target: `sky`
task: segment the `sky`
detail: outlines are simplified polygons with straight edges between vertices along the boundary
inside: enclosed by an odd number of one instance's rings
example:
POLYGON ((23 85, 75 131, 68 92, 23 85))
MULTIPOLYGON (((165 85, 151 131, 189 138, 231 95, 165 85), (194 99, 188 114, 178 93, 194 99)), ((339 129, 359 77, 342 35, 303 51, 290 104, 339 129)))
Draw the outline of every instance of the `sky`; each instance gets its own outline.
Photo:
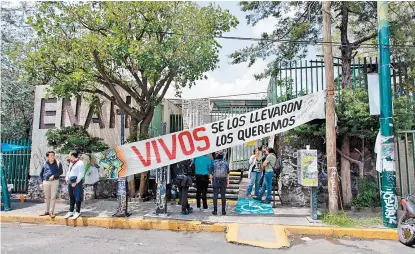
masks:
MULTIPOLYGON (((196 85, 191 88, 182 88, 182 98, 187 99, 191 99, 211 97, 251 93, 266 92, 267 87, 269 82, 269 78, 264 79, 259 81, 255 79, 253 75, 262 72, 265 68, 269 60, 258 60, 253 66, 249 67, 247 63, 243 63, 235 65, 231 64, 230 54, 236 50, 241 49, 252 44, 253 42, 237 40, 217 39, 222 47, 219 53, 220 61, 219 68, 206 73, 208 79, 204 80, 196 81, 196 85)), ((234 29, 229 32, 224 34, 224 36, 253 37, 260 38, 263 32, 269 32, 273 31, 273 18, 269 18, 258 22, 255 26, 247 25, 247 23, 244 12, 240 10, 239 1, 228 1, 224 2, 214 2, 224 9, 228 9, 239 21, 239 25, 234 29)), ((262 95, 252 95, 246 96, 231 97, 234 99, 260 99, 262 95)), ((175 91, 172 87, 166 94, 165 98, 174 98, 175 91)), ((315 50, 310 50, 308 57, 315 58, 315 50)), ((211 2, 197 2, 201 5, 207 5, 211 2)))

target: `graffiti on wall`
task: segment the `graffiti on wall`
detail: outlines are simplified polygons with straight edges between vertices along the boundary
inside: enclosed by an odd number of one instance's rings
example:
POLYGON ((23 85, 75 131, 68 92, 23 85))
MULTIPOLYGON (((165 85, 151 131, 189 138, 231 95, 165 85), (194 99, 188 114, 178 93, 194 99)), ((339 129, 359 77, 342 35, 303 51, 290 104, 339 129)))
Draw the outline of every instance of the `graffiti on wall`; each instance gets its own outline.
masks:
POLYGON ((396 194, 395 194, 391 188, 389 188, 385 191, 382 191, 382 199, 385 205, 384 206, 384 216, 390 224, 396 224, 397 222, 397 216, 398 202, 396 194))
MULTIPOLYGON (((46 154, 51 149, 42 148, 38 148, 33 150, 32 151, 31 157, 32 165, 36 171, 37 176, 40 172, 41 167, 43 166, 47 159, 46 154)), ((69 159, 68 155, 56 153, 55 156, 56 160, 61 162, 63 167, 63 171, 65 175, 68 170, 69 170, 69 159)))
POLYGON ((123 175, 123 170, 127 167, 127 163, 125 159, 121 156, 119 155, 122 153, 118 153, 118 149, 116 146, 114 149, 110 149, 103 152, 96 153, 94 154, 95 162, 101 166, 104 170, 106 173, 106 177, 111 178, 116 178, 123 175))

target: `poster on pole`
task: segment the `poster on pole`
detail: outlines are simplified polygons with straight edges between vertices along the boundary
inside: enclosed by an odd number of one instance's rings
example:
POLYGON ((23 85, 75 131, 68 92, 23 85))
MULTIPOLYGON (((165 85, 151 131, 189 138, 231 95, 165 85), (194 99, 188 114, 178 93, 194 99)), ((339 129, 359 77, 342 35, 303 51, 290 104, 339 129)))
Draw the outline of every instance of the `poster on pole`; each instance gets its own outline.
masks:
POLYGON ((298 150, 297 153, 297 157, 298 179, 298 183, 303 186, 312 187, 317 187, 318 185, 318 175, 317 154, 317 150, 298 150))
POLYGON ((294 128, 315 119, 325 119, 325 90, 322 91, 304 96, 291 100, 225 119, 177 132, 158 137, 119 146, 109 150, 95 154, 98 163, 106 170, 109 177, 114 178, 136 174, 182 161, 229 148, 237 145, 241 145, 251 141, 265 138, 294 128))

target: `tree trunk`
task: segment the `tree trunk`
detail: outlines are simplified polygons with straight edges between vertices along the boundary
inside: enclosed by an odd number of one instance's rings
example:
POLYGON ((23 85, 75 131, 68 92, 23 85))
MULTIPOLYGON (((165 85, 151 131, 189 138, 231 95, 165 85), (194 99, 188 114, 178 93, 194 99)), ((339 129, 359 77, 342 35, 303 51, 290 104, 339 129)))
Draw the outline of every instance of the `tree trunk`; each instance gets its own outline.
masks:
MULTIPOLYGON (((144 119, 140 124, 140 132, 139 136, 140 140, 143 140, 148 138, 149 126, 153 117, 154 111, 154 107, 151 107, 148 113, 144 119)), ((139 189, 140 199, 143 200, 147 193, 147 184, 149 171, 146 171, 141 173, 140 181, 140 185, 139 189)))
POLYGON ((134 118, 131 117, 131 120, 129 126, 129 136, 127 140, 128 143, 135 142, 138 140, 138 121, 134 118))
POLYGON ((341 50, 342 54, 342 88, 345 89, 349 89, 353 88, 352 72, 352 68, 351 64, 352 60, 352 51, 350 48, 348 51, 348 47, 344 47, 344 51, 343 49, 341 50))
MULTIPOLYGON (((345 206, 350 204, 352 200, 351 176, 350 173, 350 161, 342 156, 341 159, 341 174, 342 192, 343 202, 345 206)), ((349 137, 345 135, 342 139, 342 144, 341 149, 342 153, 348 156, 349 156, 350 150, 350 139, 349 137)))
POLYGON ((341 79, 342 77, 342 88, 353 88, 352 77, 352 72, 351 65, 353 48, 348 39, 348 17, 349 11, 347 2, 342 2, 341 15, 342 16, 341 23, 339 27, 342 46, 341 47, 342 70, 341 79))

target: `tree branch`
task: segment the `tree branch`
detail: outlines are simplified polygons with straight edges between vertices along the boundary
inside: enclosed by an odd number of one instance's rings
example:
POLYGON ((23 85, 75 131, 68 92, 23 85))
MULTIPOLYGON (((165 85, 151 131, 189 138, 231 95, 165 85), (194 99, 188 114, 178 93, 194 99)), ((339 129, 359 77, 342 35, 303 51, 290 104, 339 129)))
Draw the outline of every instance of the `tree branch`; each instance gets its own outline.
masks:
POLYGON ((370 40, 377 37, 377 32, 375 32, 373 33, 368 36, 362 38, 352 43, 351 43, 353 47, 357 47, 362 43, 366 41, 370 40))
MULTIPOLYGON (((157 100, 157 104, 158 102, 159 104, 164 97, 169 88, 172 81, 174 77, 174 75, 171 75, 171 76, 168 80, 166 84, 165 83, 164 88, 161 95, 160 96, 157 100)), ((157 94, 154 95, 157 96, 157 94)))
POLYGON ((364 162, 353 159, 350 157, 341 152, 341 150, 337 148, 336 151, 343 157, 351 162, 356 164, 360 166, 359 167, 363 165, 363 163, 364 162))
POLYGON ((93 94, 97 94, 101 95, 110 101, 112 101, 116 103, 116 101, 114 97, 109 95, 103 91, 98 89, 93 90, 91 89, 83 89, 79 92, 84 92, 93 94))
POLYGON ((363 153, 356 148, 354 150, 359 153, 361 157, 363 157, 363 153))
POLYGON ((119 107, 126 113, 140 121, 141 120, 137 119, 137 113, 132 110, 128 104, 126 104, 112 84, 112 83, 104 69, 99 58, 98 53, 95 49, 93 53, 95 63, 98 70, 103 77, 105 81, 106 82, 102 82, 105 87, 112 93, 116 100, 119 107))

